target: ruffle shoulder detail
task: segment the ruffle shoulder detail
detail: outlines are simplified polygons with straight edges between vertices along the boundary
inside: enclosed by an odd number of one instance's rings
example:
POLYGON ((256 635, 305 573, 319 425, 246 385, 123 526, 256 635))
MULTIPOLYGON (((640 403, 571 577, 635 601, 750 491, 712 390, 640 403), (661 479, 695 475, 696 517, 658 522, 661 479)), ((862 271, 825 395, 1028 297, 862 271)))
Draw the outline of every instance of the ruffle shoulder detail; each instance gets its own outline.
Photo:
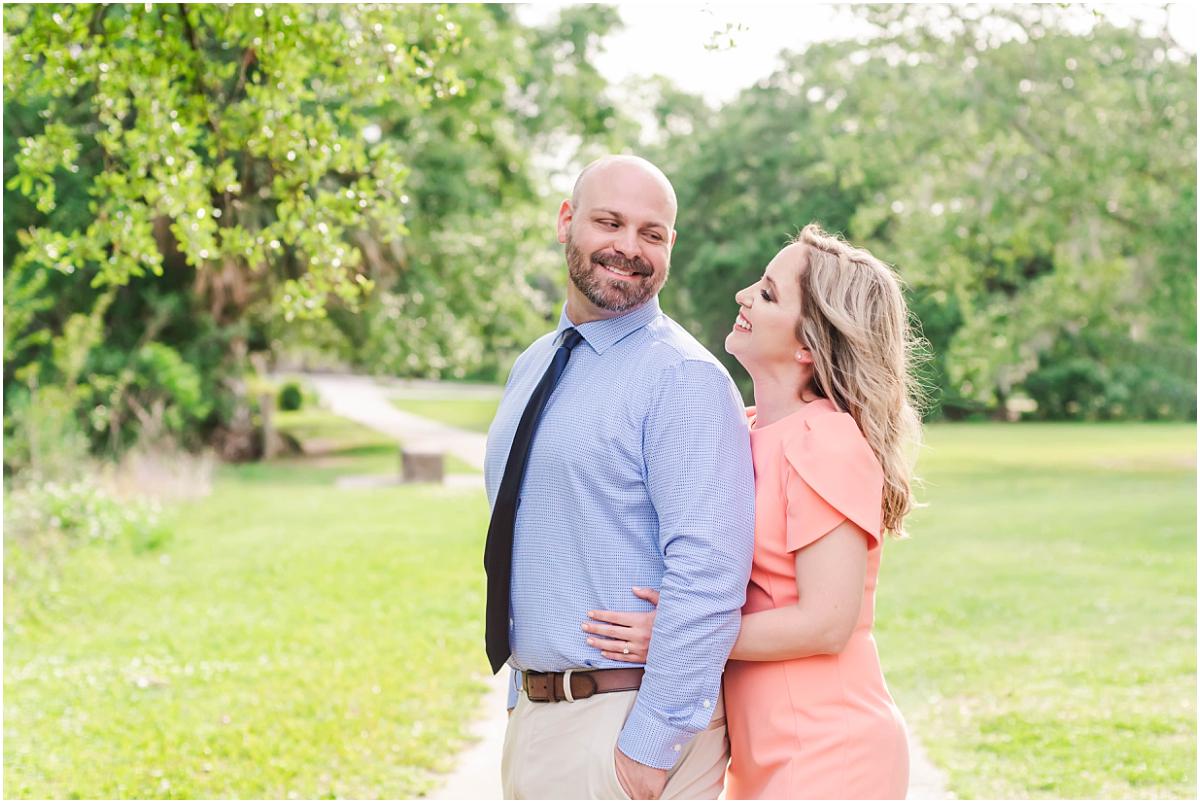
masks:
POLYGON ((872 549, 881 542, 883 473, 878 460, 852 417, 845 412, 831 412, 804 419, 789 435, 783 446, 786 466, 787 522, 786 547, 789 552, 808 546, 848 519, 866 532, 872 549))

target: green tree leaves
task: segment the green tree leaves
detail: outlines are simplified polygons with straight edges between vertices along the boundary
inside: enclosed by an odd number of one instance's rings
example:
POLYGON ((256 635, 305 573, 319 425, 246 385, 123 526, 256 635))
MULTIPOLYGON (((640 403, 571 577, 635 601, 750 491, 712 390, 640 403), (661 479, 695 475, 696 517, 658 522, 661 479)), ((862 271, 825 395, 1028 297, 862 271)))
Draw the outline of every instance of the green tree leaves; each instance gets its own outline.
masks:
POLYGON ((27 232, 21 259, 45 266, 88 272, 97 285, 122 285, 149 272, 162 273, 164 254, 175 249, 194 268, 240 272, 253 288, 222 313, 229 318, 256 301, 276 302, 287 316, 320 316, 331 296, 355 305, 371 283, 357 275, 359 256, 350 233, 364 229, 386 239, 405 232, 403 191, 407 168, 392 142, 367 143, 361 133, 375 110, 400 98, 411 108, 423 107, 434 97, 459 91, 453 72, 440 69, 440 60, 457 42, 455 27, 437 7, 394 9, 360 6, 217 5, 18 7, 5 16, 9 47, 6 99, 22 104, 46 103, 44 130, 24 139, 9 186, 31 197, 42 214, 54 212, 54 172, 75 169, 82 149, 96 166, 87 189, 91 222, 84 230, 63 230, 49 220, 27 232), (297 275, 282 277, 285 252, 297 275), (156 235, 155 221, 164 217, 170 224, 156 235))
POLYGON ((545 325, 561 292, 561 262, 548 229, 544 168, 534 164, 539 153, 569 154, 626 132, 592 63, 602 35, 618 23, 614 9, 598 6, 569 9, 540 29, 523 25, 501 5, 142 5, 6 6, 6 388, 13 392, 35 377, 46 386, 68 381, 55 352, 73 315, 103 322, 101 339, 87 341, 81 384, 69 400, 94 446, 118 450, 160 417, 178 439, 248 443, 249 401, 241 398, 249 354, 314 348, 367 370, 409 375, 496 376, 545 325))
MULTIPOLYGON (((888 6, 859 9, 879 30, 870 41, 817 43, 785 60, 785 68, 723 109, 712 125, 666 143, 661 150, 681 193, 680 244, 676 251, 675 298, 714 347, 728 330, 734 292, 755 277, 787 236, 812 219, 843 233, 899 267, 937 358, 930 367, 947 415, 987 409, 1003 415, 1010 397, 1031 392, 1024 380, 1062 358, 1063 347, 1087 331, 1094 376, 1109 376, 1129 355, 1154 353, 1176 380, 1161 401, 1135 406, 1174 416, 1194 416, 1195 402, 1175 390, 1195 381, 1196 57, 1177 48, 1168 36, 1115 26, 1100 16, 1085 35, 1067 25, 1073 10, 1036 5, 1007 9, 888 6)), ((1086 417, 1129 416, 1135 405, 1086 406, 1086 417)), ((1059 417, 1067 407, 1050 405, 1038 412, 1059 417)), ((1083 373, 1058 372, 1069 383, 1083 373)))

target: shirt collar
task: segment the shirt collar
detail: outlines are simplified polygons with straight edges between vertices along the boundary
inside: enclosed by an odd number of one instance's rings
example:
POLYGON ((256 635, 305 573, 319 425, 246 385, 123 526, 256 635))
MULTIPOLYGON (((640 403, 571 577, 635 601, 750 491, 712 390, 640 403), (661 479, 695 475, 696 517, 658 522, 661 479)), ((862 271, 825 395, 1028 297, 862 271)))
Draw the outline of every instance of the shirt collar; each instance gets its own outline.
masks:
POLYGON ((648 302, 618 317, 594 321, 576 326, 568 317, 564 303, 556 333, 561 334, 565 329, 574 327, 597 354, 602 354, 610 347, 655 319, 661 312, 657 295, 648 302))

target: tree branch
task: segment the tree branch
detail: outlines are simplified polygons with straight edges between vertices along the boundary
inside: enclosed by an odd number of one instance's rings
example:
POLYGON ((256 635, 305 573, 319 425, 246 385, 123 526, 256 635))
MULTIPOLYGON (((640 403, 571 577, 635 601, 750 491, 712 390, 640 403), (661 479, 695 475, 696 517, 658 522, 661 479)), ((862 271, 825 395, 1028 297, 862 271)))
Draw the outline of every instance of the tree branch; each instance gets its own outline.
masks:
POLYGON ((226 105, 231 104, 243 90, 245 85, 248 73, 248 69, 257 59, 256 49, 252 46, 245 49, 242 57, 238 75, 233 89, 226 95, 226 105))
POLYGON ((1048 158, 1052 159, 1056 158, 1052 149, 1032 130, 1019 119, 1014 116, 1013 124, 1016 129, 1026 140, 1031 145, 1040 153, 1048 158))
POLYGON ((102 3, 97 5, 96 9, 93 13, 92 18, 89 23, 88 30, 89 38, 97 34, 111 4, 102 3))
POLYGON ((186 3, 178 3, 177 5, 180 12, 185 35, 189 43, 194 51, 199 55, 200 49, 197 40, 194 28, 192 27, 188 18, 186 3))
POLYGON ((1138 231, 1145 227, 1138 224, 1138 222, 1110 210, 1105 205, 1101 205, 1100 208, 1103 214, 1107 217, 1132 231, 1138 231))
POLYGON ((210 98, 204 87, 202 76, 204 69, 204 55, 197 38, 196 32, 189 21, 187 3, 177 3, 181 15, 185 36, 195 56, 195 62, 193 80, 195 90, 203 104, 205 118, 216 139, 219 160, 224 156, 224 149, 221 138, 219 120, 213 116, 210 98))

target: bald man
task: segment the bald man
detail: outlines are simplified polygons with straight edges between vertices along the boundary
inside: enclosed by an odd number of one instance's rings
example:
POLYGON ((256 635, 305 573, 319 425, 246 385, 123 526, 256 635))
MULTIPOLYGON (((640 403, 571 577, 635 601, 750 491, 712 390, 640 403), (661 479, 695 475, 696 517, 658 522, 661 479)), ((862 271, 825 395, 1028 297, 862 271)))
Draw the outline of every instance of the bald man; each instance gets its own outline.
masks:
POLYGON ((677 206, 675 191, 661 170, 637 156, 608 156, 587 166, 559 210, 557 228, 570 278, 558 328, 536 341, 517 359, 489 434, 485 475, 492 516, 485 555, 488 582, 487 648, 494 671, 511 666, 510 715, 502 764, 504 794, 508 798, 717 798, 729 756, 721 692, 721 673, 738 631, 753 552, 753 476, 745 414, 733 383, 721 363, 660 309, 657 296, 668 277, 677 206), (652 606, 633 589, 660 590, 649 656, 632 654, 619 626, 584 632, 590 611, 648 611, 652 606))

